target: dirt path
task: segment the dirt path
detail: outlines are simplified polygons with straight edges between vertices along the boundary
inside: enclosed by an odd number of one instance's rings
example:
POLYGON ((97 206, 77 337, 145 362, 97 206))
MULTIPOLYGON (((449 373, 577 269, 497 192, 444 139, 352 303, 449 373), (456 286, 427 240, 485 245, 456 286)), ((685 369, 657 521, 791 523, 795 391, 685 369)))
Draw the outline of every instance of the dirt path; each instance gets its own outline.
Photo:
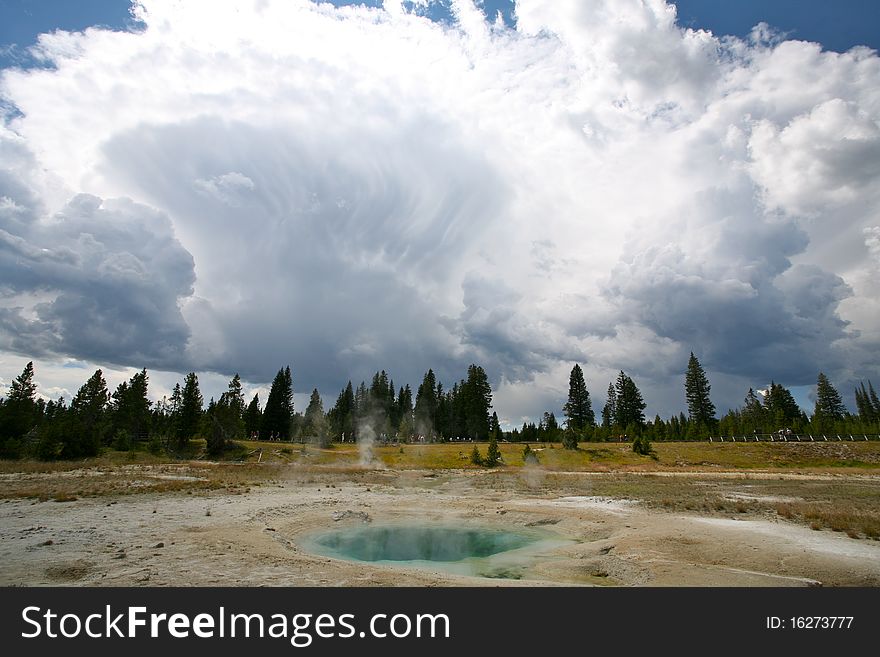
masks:
POLYGON ((817 531, 783 520, 712 518, 649 509, 633 501, 584 496, 564 496, 525 487, 494 490, 469 485, 473 475, 408 473, 405 482, 389 473, 384 483, 355 483, 347 473, 324 475, 320 481, 282 480, 240 493, 179 491, 84 498, 69 502, 10 500, 0 502, 0 552, 5 567, 0 572, 1 585, 174 585, 291 586, 314 585, 364 586, 381 585, 512 585, 563 584, 656 586, 675 585, 767 586, 842 585, 880 586, 880 541, 852 539, 840 533, 817 531), (304 538, 314 531, 338 529, 362 522, 365 513, 374 524, 400 522, 434 523, 513 529, 540 527, 570 541, 518 565, 515 579, 474 578, 410 568, 381 566, 326 558, 309 553, 303 547, 304 538), (333 516, 356 511, 337 521, 333 516))

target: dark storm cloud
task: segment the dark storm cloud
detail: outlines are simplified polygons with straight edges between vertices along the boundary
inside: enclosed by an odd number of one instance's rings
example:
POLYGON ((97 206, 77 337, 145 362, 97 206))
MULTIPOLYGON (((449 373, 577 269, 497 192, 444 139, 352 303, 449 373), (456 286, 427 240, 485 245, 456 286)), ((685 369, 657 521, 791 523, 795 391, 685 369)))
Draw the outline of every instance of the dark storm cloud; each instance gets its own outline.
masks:
POLYGON ((743 194, 715 190, 699 195, 696 204, 683 210, 684 219, 658 220, 633 242, 612 274, 604 294, 618 307, 617 322, 638 323, 661 337, 670 338, 703 354, 705 365, 720 373, 744 375, 759 380, 782 379, 796 385, 810 383, 818 370, 833 368, 841 356, 834 351, 834 342, 852 336, 847 331, 847 323, 838 316, 838 304, 853 294, 849 286, 838 276, 811 265, 792 266, 790 258, 804 251, 809 241, 793 220, 767 215, 743 194), (681 230, 688 215, 697 215, 703 227, 698 232, 681 230))
MULTIPOLYGON (((194 279, 192 258, 175 238, 168 218, 157 211, 127 199, 103 200, 83 193, 74 197, 62 210, 49 219, 25 222, 17 221, 15 216, 0 215, 0 277, 3 281, 4 305, 0 319, 0 338, 5 348, 27 355, 63 354, 104 363, 140 363, 151 366, 179 366, 189 332, 177 305, 179 298, 190 295, 194 279)), ((18 189, 28 189, 27 183, 18 180, 18 189)), ((17 205, 27 195, 18 194, 14 199, 17 205)), ((21 212, 35 214, 27 205, 21 212)))
POLYGON ((254 380, 267 380, 283 365, 290 362, 303 385, 333 389, 349 377, 366 378, 382 367, 403 382, 416 383, 430 366, 449 379, 461 377, 473 356, 444 319, 456 306, 456 299, 446 297, 446 286, 465 276, 475 261, 469 261, 492 222, 503 215, 506 191, 492 167, 463 144, 461 134, 426 114, 376 133, 364 133, 355 120, 329 121, 318 131, 294 123, 268 128, 207 118, 173 126, 143 126, 106 144, 106 167, 123 176, 145 197, 160 199, 175 218, 179 234, 199 264, 198 296, 211 301, 184 309, 194 332, 187 355, 195 367, 225 372, 237 371, 254 380))

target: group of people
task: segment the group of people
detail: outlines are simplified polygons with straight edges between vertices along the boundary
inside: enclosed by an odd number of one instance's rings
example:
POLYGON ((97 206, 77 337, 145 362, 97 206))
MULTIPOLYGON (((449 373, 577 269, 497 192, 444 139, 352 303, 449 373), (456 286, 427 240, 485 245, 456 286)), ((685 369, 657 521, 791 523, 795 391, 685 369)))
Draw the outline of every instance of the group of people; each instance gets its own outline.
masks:
MULTIPOLYGON (((264 439, 273 442, 281 441, 281 433, 273 431, 268 438, 264 439)), ((261 440, 260 435, 260 431, 252 431, 250 435, 250 440, 261 440)))
MULTIPOLYGON (((779 439, 785 441, 789 440, 794 434, 791 428, 784 428, 770 434, 771 438, 775 436, 779 439)), ((759 429, 755 429, 753 433, 755 434, 756 440, 759 435, 763 435, 763 431, 759 429)))

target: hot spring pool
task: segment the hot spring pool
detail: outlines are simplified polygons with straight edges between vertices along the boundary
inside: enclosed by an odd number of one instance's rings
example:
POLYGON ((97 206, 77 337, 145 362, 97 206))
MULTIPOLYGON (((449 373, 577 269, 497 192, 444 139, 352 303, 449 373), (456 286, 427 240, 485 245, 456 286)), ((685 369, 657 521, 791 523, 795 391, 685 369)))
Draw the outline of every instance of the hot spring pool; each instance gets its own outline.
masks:
POLYGON ((397 565, 438 570, 459 574, 518 579, 523 576, 529 563, 533 560, 536 552, 568 541, 553 540, 544 533, 520 531, 504 531, 486 528, 471 528, 428 525, 386 525, 382 526, 355 527, 313 535, 306 542, 307 549, 325 556, 386 565, 397 565))

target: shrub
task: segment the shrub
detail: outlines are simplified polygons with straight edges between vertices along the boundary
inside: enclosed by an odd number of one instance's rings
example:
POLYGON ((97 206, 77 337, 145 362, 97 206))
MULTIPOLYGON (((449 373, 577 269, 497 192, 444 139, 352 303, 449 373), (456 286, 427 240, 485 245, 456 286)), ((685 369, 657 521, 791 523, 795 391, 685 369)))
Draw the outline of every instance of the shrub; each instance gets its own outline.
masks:
POLYGON ((0 458, 11 459, 17 459, 21 457, 22 451, 22 441, 16 438, 9 438, 0 445, 0 458))
POLYGON ((639 435, 633 440, 632 447, 633 451, 638 454, 647 456, 652 454, 652 447, 649 439, 643 435, 639 435))
POLYGON ((470 460, 472 464, 482 466, 483 464, 483 460, 478 449, 475 444, 471 453, 470 460))
POLYGON ((127 431, 121 429, 115 434, 114 441, 114 448, 119 451, 128 451, 132 449, 132 441, 131 437, 127 431))
POLYGON ((530 445, 526 444, 523 449, 523 458, 524 464, 529 465, 535 465, 539 464, 537 453, 531 449, 530 445))
POLYGON ((578 447, 578 437, 576 432, 573 429, 569 428, 564 431, 562 441, 562 445, 565 449, 576 450, 578 447))
POLYGON ((501 460, 501 456, 496 438, 493 434, 488 446, 486 459, 485 459, 483 464, 487 467, 495 467, 501 460))
POLYGON ((62 446, 61 443, 52 431, 47 431, 42 433, 35 447, 35 452, 38 459, 45 461, 58 459, 60 455, 62 446))
POLYGON ((149 453, 155 455, 160 455, 164 449, 162 441, 158 435, 152 435, 148 442, 147 447, 149 453))

